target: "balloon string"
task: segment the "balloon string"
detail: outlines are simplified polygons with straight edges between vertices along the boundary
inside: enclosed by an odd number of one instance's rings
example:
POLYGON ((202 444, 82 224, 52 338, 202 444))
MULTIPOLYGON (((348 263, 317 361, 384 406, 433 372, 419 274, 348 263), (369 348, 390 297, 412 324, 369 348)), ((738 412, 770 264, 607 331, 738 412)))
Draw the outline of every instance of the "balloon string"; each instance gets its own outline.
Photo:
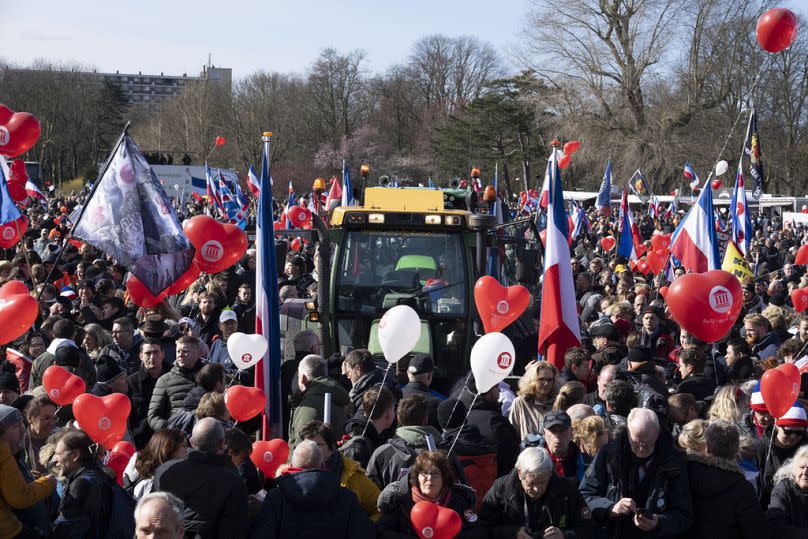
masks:
MULTIPOLYGON (((465 381, 461 388, 460 394, 457 396, 456 401, 453 407, 449 417, 451 419, 454 415, 454 413, 466 389, 467 385, 472 373, 470 371, 467 376, 465 381)), ((441 433, 445 434, 447 430, 445 427, 441 433)))
MULTIPOLYGON (((763 465, 759 473, 761 478, 765 478, 765 471, 768 466, 768 462, 771 456, 771 452, 773 443, 773 440, 776 435, 776 427, 777 426, 773 427, 766 456, 763 462, 763 465)), ((758 493, 760 499, 762 499, 763 493, 763 481, 761 481, 761 487, 758 493)))
MULTIPOLYGON (((477 398, 479 395, 479 393, 474 395, 474 397, 465 417, 458 430, 457 434, 454 439, 447 454, 447 455, 451 455, 455 445, 460 436, 460 434, 472 410, 477 398)), ((451 415, 450 418, 451 421, 451 415)))
MULTIPOLYGON (((366 433, 368 427, 371 421, 377 404, 380 391, 376 394, 376 398, 372 407, 370 413, 367 418, 367 421, 365 425, 362 433, 362 437, 364 437, 366 433)), ((391 365, 388 361, 387 369, 386 367, 383 378, 381 384, 380 389, 385 387, 386 378, 391 365)))

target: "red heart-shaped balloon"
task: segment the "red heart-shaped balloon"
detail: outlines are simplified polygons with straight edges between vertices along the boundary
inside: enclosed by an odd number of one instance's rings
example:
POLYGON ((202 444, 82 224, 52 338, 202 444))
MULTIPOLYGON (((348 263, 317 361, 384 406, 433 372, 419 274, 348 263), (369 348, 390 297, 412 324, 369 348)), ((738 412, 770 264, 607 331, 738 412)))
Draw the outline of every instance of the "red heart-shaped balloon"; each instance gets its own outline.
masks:
POLYGON ((801 312, 808 308, 808 287, 804 288, 798 289, 793 290, 790 295, 793 307, 797 313, 801 312))
POLYGON ((646 258, 648 266, 649 266, 653 274, 659 274, 663 269, 667 260, 667 253, 661 250, 657 251, 653 251, 649 252, 646 258))
POLYGON ((496 279, 490 276, 484 276, 477 280, 474 289, 475 303, 486 333, 499 332, 518 318, 528 306, 530 301, 530 294, 527 288, 521 285, 506 287, 502 286, 496 279))
POLYGON ((35 298, 31 296, 27 287, 23 282, 15 280, 6 283, 0 289, 0 344, 5 344, 19 337, 29 329, 37 317, 38 311, 38 306, 35 298))
POLYGON ((89 393, 85 393, 77 396, 73 403, 73 413, 81 429, 85 431, 95 442, 111 448, 122 439, 125 433, 127 420, 131 409, 130 399, 122 393, 116 393, 103 397, 98 397, 89 393))
POLYGON ((804 265, 808 264, 808 244, 803 244, 799 249, 795 258, 795 264, 804 265))
POLYGON ((287 442, 279 438, 266 441, 257 441, 253 443, 252 450, 250 458, 257 468, 268 478, 274 477, 278 467, 287 461, 289 454, 289 447, 287 442))
POLYGON ((642 257, 647 251, 647 247, 643 244, 640 244, 637 248, 637 255, 638 257, 642 257))
POLYGON ((652 248, 656 251, 659 250, 667 251, 669 249, 671 241, 671 234, 658 234, 652 236, 651 241, 652 248))
POLYGON ((668 286, 661 286, 659 289, 659 291, 660 295, 664 298, 667 298, 668 288, 668 286))
POLYGON ((25 234, 28 224, 27 216, 23 215, 16 220, 0 225, 0 247, 6 248, 10 248, 17 244, 20 240, 21 236, 25 234))
POLYGON ((601 239, 601 246, 605 252, 611 251, 615 247, 616 243, 615 237, 608 236, 601 239))
POLYGON ((260 413, 264 410, 266 403, 266 395, 261 389, 254 387, 250 387, 238 385, 234 385, 227 389, 225 393, 225 404, 233 419, 239 422, 247 421, 260 413))
POLYGON ((71 373, 66 369, 57 365, 52 365, 45 370, 43 374, 42 383, 50 400, 61 406, 71 405, 75 399, 86 391, 86 382, 80 377, 71 373))
POLYGON ((200 275, 201 271, 193 262, 186 271, 173 283, 168 287, 167 292, 169 296, 178 294, 184 291, 192 285, 200 275))
POLYGON ((637 262, 636 266, 638 270, 639 270, 641 274, 646 275, 651 271, 651 268, 646 259, 647 258, 642 258, 637 262))
POLYGON ((460 532, 462 525, 462 521, 459 515, 453 510, 428 501, 422 501, 415 504, 411 511, 410 518, 413 528, 420 539, 449 539, 453 538, 460 532))
POLYGON ((126 286, 127 291, 133 302, 140 307, 152 308, 159 304, 165 299, 168 294, 168 289, 161 292, 158 296, 154 296, 144 284, 134 275, 130 275, 127 281, 126 286))
POLYGON ((308 224, 311 220, 311 212, 306 208, 299 206, 293 206, 287 210, 287 217, 291 224, 297 228, 302 228, 308 224))
POLYGON ((778 418, 782 417, 797 400, 800 388, 799 374, 795 381, 788 371, 785 371, 779 368, 766 370, 761 379, 761 395, 768 411, 773 417, 778 418))
POLYGON ((684 328, 699 339, 706 342, 715 342, 725 336, 737 319, 742 307, 742 290, 740 282, 733 274, 722 270, 713 270, 705 273, 691 273, 678 277, 669 286, 666 299, 673 318, 684 328))
POLYGON ((637 261, 636 261, 632 259, 631 261, 630 259, 628 265, 630 270, 633 272, 637 267, 637 261))
POLYGON ((40 136, 41 128, 40 124, 37 118, 30 114, 25 112, 14 112, 4 105, 0 104, 0 154, 9 157, 15 157, 29 150, 36 142, 40 136))
POLYGON ((9 164, 9 172, 8 185, 16 184, 24 188, 26 182, 28 178, 27 171, 24 160, 20 159, 16 159, 9 164))
POLYGON ((245 233, 235 225, 221 223, 208 216, 198 215, 186 221, 183 227, 185 233, 196 249, 194 263, 203 271, 210 274, 218 273, 230 267, 242 258, 247 248, 247 238, 245 233))

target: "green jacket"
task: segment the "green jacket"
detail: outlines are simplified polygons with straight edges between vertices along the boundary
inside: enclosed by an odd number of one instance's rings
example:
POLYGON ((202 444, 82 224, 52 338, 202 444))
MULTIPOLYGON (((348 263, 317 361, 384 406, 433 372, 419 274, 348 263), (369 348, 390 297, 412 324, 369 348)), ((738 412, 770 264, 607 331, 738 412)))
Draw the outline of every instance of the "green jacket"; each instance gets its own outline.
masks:
POLYGON ((317 377, 310 381, 297 406, 292 413, 289 432, 289 445, 292 450, 301 441, 298 434, 301 428, 311 420, 324 420, 324 402, 326 393, 331 393, 331 425, 338 438, 342 436, 346 422, 350 417, 350 399, 347 391, 335 380, 325 377, 317 377))

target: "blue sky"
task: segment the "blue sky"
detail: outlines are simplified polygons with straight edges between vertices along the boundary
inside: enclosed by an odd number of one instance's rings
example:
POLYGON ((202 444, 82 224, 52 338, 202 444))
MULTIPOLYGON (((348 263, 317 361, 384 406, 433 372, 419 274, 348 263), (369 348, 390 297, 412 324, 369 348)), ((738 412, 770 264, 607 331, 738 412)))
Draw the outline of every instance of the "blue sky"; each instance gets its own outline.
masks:
MULTIPOLYGON (((187 74, 198 73, 211 52, 214 65, 233 68, 235 79, 259 70, 303 73, 323 48, 331 46, 343 52, 360 48, 367 52, 367 68, 378 73, 394 64, 405 60, 414 41, 422 35, 441 33, 452 36, 470 34, 490 42, 503 52, 514 44, 530 0, 302 0, 279 2, 275 0, 256 1, 238 0, 142 0, 135 2, 84 0, 69 2, 62 0, 2 0, 0 57, 18 64, 29 64, 34 58, 79 63, 105 71, 187 74)), ((808 0, 797 0, 787 4, 808 17, 808 0)))

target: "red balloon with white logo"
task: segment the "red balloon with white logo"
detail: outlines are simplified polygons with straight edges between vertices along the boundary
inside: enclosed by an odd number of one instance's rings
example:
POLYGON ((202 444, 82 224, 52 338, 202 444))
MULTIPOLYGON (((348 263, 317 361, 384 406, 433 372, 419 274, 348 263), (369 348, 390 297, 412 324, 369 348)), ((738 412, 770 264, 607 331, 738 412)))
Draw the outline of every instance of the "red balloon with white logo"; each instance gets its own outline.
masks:
POLYGON ((28 225, 27 216, 23 215, 14 221, 13 221, 0 225, 0 247, 6 248, 10 248, 17 244, 25 233, 28 225))
POLYGON ((60 406, 66 406, 72 404, 75 399, 80 395, 86 392, 86 383, 82 378, 70 372, 62 366, 56 365, 52 365, 43 372, 42 383, 48 398, 60 406))
POLYGON ((410 518, 413 528, 420 539, 451 539, 457 536, 462 527, 462 520, 458 513, 448 507, 444 507, 429 501, 420 501, 413 506, 410 514, 410 518))
POLYGON ((703 273, 690 273, 677 278, 669 285, 666 300, 673 319, 689 332, 701 340, 707 342, 716 342, 727 334, 739 316, 742 306, 742 290, 740 282, 733 274, 722 270, 713 270, 703 273))
POLYGON ((129 398, 121 393, 116 393, 103 397, 98 397, 87 392, 78 396, 73 403, 73 413, 81 429, 87 433, 91 439, 109 449, 122 439, 125 433, 127 420, 132 407, 129 398))
POLYGON ((4 105, 0 104, 0 155, 13 158, 29 150, 35 144, 39 137, 41 132, 41 127, 38 119, 29 113, 25 112, 15 112, 4 105))
POLYGON ((502 286, 496 279, 490 276, 484 276, 477 280, 474 290, 475 303, 486 333, 497 332, 508 326, 522 314, 529 304, 530 296, 528 289, 521 285, 506 287, 502 286))
POLYGON ((208 216, 199 215, 187 220, 182 227, 184 231, 196 250, 193 262, 203 271, 210 274, 218 273, 230 267, 242 258, 247 248, 247 238, 245 233, 235 225, 221 223, 208 216))
POLYGON ((513 371, 515 360, 515 349, 509 338, 502 333, 492 332, 481 337, 473 346, 470 357, 471 368, 479 395, 485 393, 507 377, 513 371))
POLYGON ((287 212, 287 218, 291 223, 291 224, 297 228, 302 228, 309 224, 311 220, 311 212, 306 208, 299 206, 291 206, 287 212))
POLYGON ((778 418, 782 417, 797 400, 800 388, 800 376, 799 369, 792 364, 783 364, 774 369, 770 369, 765 372, 761 379, 761 394, 768 411, 773 417, 778 418))
POLYGON ((287 461, 289 454, 289 447, 287 442, 279 438, 266 441, 257 441, 253 443, 252 450, 250 458, 257 468, 268 478, 274 477, 278 467, 287 461))
POLYGON ((790 295, 793 307, 796 312, 800 313, 804 311, 808 308, 808 287, 793 290, 790 295))
POLYGON ((39 309, 36 299, 32 297, 27 287, 22 281, 15 280, 5 283, 0 289, 0 344, 5 344, 16 339, 29 330, 36 319, 39 309))

